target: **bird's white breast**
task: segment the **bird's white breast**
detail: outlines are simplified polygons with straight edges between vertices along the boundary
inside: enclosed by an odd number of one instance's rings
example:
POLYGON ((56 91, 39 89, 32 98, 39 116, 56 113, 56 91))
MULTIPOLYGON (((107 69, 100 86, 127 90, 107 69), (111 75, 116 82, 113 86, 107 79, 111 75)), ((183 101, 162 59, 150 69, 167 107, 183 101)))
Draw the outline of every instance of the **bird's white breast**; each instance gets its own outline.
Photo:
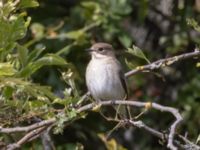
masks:
POLYGON ((115 59, 92 59, 89 64, 86 71, 86 78, 87 86, 93 97, 97 100, 106 100, 123 99, 125 96, 125 91, 122 86, 119 74, 120 65, 118 61, 115 59))

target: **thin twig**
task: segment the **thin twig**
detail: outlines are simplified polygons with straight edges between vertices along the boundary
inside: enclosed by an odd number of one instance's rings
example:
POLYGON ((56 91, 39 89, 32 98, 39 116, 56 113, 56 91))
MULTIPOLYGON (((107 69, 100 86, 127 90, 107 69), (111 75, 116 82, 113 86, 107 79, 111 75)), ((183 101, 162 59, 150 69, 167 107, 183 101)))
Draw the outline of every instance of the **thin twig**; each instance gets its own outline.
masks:
POLYGON ((30 132, 20 139, 17 143, 11 144, 10 144, 7 146, 7 150, 14 150, 21 147, 21 145, 25 144, 30 139, 35 136, 37 136, 37 135, 42 133, 48 126, 43 126, 43 127, 36 129, 30 132))
POLYGON ((56 150, 54 143, 52 140, 50 133, 50 131, 52 127, 53 126, 50 127, 45 131, 42 133, 40 137, 41 137, 43 148, 43 150, 56 150))
POLYGON ((186 144, 185 146, 184 144, 185 149, 190 150, 200 150, 200 146, 199 146, 196 144, 195 144, 187 139, 187 138, 181 135, 178 135, 180 139, 181 138, 186 144))
POLYGON ((152 128, 151 128, 145 124, 141 121, 140 120, 138 121, 128 120, 129 123, 139 128, 142 128, 149 132, 153 135, 163 140, 166 138, 164 136, 163 133, 160 132, 152 128))
POLYGON ((172 57, 163 59, 161 59, 150 64, 142 66, 138 66, 137 68, 130 71, 125 74, 126 77, 129 77, 137 73, 142 72, 150 71, 158 69, 163 67, 172 65, 173 64, 178 61, 186 59, 195 57, 199 57, 200 56, 200 52, 199 49, 196 48, 195 51, 187 53, 182 54, 177 56, 172 57))
POLYGON ((33 124, 28 126, 20 127, 8 128, 4 128, 0 127, 0 133, 11 133, 16 132, 14 133, 19 132, 28 132, 35 129, 39 128, 43 126, 47 126, 50 125, 55 122, 55 121, 54 117, 53 119, 46 120, 36 123, 33 124))

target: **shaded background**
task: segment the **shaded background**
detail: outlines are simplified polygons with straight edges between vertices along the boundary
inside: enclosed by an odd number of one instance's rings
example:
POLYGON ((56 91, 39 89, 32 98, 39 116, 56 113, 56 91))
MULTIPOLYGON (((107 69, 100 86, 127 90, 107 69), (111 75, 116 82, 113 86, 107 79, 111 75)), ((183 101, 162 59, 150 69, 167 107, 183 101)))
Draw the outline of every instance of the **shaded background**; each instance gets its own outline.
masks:
MULTIPOLYGON (((146 64, 148 63, 144 60, 129 54, 125 50, 133 44, 142 49, 146 56, 150 62, 160 59, 192 51, 200 44, 200 34, 190 26, 191 19, 200 20, 200 1, 198 0, 130 0, 98 0, 94 1, 78 0, 41 0, 39 7, 32 9, 28 9, 28 14, 32 19, 28 33, 21 43, 28 42, 29 48, 33 49, 45 47, 44 53, 57 53, 65 59, 69 63, 73 72, 73 79, 77 89, 77 95, 83 95, 87 90, 84 78, 85 69, 90 57, 84 50, 89 47, 95 42, 104 42, 111 43, 117 51, 119 57, 126 71, 133 69, 137 66, 146 64)), ((179 129, 180 134, 188 133, 188 138, 195 141, 200 133, 200 76, 199 69, 196 65, 197 59, 192 59, 178 62, 172 66, 163 68, 155 72, 149 73, 140 73, 131 77, 128 81, 131 99, 142 101, 152 101, 161 104, 178 108, 184 118, 184 121, 179 129)), ((122 128, 114 131, 111 136, 117 140, 109 143, 103 142, 104 134, 109 132, 116 124, 105 120, 102 116, 97 113, 92 112, 85 118, 75 122, 65 128, 62 134, 52 135, 57 150, 72 149, 78 145, 87 149, 95 149, 97 150, 106 149, 106 145, 119 143, 128 149, 141 150, 165 149, 156 138, 144 131, 136 128, 122 128)), ((51 86, 53 90, 59 97, 64 97, 63 93, 69 85, 61 79, 61 72, 67 68, 57 67, 44 67, 31 76, 33 82, 51 86)), ((166 129, 174 119, 171 115, 151 110, 140 118, 147 124, 166 133, 166 129)), ((31 147, 36 149, 40 149, 41 145, 40 141, 35 141, 39 144, 31 143, 24 147, 31 147)), ((142 110, 134 110, 135 115, 142 110)), ((123 148, 118 145, 120 150, 123 148)))

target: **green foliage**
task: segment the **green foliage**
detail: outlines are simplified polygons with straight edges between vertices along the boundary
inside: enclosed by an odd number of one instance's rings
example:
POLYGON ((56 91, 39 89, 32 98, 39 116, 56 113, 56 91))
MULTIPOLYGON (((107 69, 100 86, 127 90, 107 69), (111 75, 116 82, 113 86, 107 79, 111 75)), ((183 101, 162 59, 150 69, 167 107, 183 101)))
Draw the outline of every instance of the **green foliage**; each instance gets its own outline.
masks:
POLYGON ((33 74, 33 73, 39 69, 44 66, 51 65, 65 65, 67 64, 64 59, 63 59, 57 55, 53 54, 48 54, 32 62, 29 62, 24 68, 20 70, 19 74, 16 76, 24 77, 28 77, 33 74))
MULTIPOLYGON (((38 116, 41 118, 48 118, 54 116, 54 108, 50 102, 58 97, 52 92, 51 87, 45 86, 40 85, 32 82, 31 77, 37 71, 41 68, 45 66, 50 66, 54 65, 67 67, 67 62, 61 57, 56 54, 48 54, 50 53, 42 54, 45 50, 42 48, 29 48, 19 40, 25 37, 32 17, 27 16, 23 9, 25 8, 38 6, 38 2, 34 0, 22 0, 17 3, 11 0, 7 2, 2 4, 0 12, 1 16, 0 17, 0 81, 1 85, 0 89, 1 93, 1 104, 2 104, 0 112, 1 116, 0 122, 1 126, 11 126, 15 124, 19 124, 23 122, 27 122, 31 119, 38 116), (12 110, 14 107, 15 111, 10 111, 10 118, 6 117, 7 115, 7 110, 12 110), (14 123, 11 121, 15 119, 14 123), (16 11, 22 11, 19 13, 16 11)), ((43 28, 36 24, 31 26, 33 31, 35 27, 42 32, 36 32, 35 39, 41 39, 43 34, 43 28)))
POLYGON ((135 56, 145 60, 149 63, 150 63, 150 62, 144 54, 141 49, 134 45, 133 44, 132 48, 128 48, 128 53, 129 53, 135 56))
POLYGON ((23 8, 35 7, 39 6, 39 3, 35 0, 21 0, 18 6, 18 8, 22 9, 23 8))
MULTIPOLYGON (((56 118, 56 126, 53 131, 57 134, 54 140, 57 149, 61 149, 106 149, 136 149, 162 149, 153 137, 148 135, 144 132, 135 130, 129 132, 129 138, 126 142, 123 134, 121 130, 115 131, 112 138, 107 140, 105 134, 98 133, 106 133, 115 126, 110 122, 107 122, 95 113, 89 113, 86 118, 82 119, 87 114, 77 114, 72 106, 85 102, 80 101, 80 95, 84 94, 87 90, 84 79, 85 68, 89 58, 84 50, 90 46, 92 42, 103 41, 110 43, 117 49, 127 49, 129 55, 125 55, 121 52, 122 59, 126 61, 127 66, 132 69, 138 66, 155 60, 193 50, 195 45, 200 45, 199 30, 199 7, 196 3, 173 0, 163 7, 163 2, 154 0, 150 1, 144 0, 137 1, 129 0, 98 0, 94 1, 90 0, 72 1, 58 0, 60 1, 50 0, 37 1, 35 0, 5 0, 0 2, 0 119, 0 126, 5 127, 11 127, 31 124, 35 118, 45 119, 56 118), (69 121, 67 128, 65 121, 69 121), (122 147, 121 143, 128 143, 122 147), (81 120, 75 122, 76 118, 81 120), (71 130, 72 134, 68 134, 71 130)), ((140 100, 153 101, 178 108, 184 117, 185 123, 180 128, 181 133, 188 131, 189 137, 195 141, 199 142, 199 91, 200 79, 198 74, 199 64, 193 61, 188 60, 176 64, 171 67, 167 67, 159 70, 159 74, 165 82, 153 74, 139 74, 133 77, 128 81, 130 86, 130 97, 140 100)), ((165 129, 167 124, 171 124, 171 118, 167 116, 163 117, 156 113, 149 112, 140 118, 146 123, 151 125, 156 128, 165 129), (160 125, 156 124, 159 119, 160 125)), ((32 145, 27 145, 24 149, 41 149, 42 144, 34 140, 32 145)), ((8 135, 9 142, 16 139, 20 135, 12 136, 8 135)), ((1 135, 0 141, 8 139, 1 135)))
POLYGON ((189 25, 195 29, 196 31, 200 32, 200 27, 196 20, 195 20, 192 18, 187 18, 186 20, 188 25, 189 25))

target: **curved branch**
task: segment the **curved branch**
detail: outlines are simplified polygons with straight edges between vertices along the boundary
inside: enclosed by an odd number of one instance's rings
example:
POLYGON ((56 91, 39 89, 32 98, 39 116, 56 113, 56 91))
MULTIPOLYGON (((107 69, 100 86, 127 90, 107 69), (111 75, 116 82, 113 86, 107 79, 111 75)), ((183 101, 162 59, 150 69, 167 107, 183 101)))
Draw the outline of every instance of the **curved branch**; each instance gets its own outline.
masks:
POLYGON ((187 53, 186 53, 172 57, 158 60, 159 61, 156 61, 147 65, 142 66, 138 66, 137 68, 130 71, 125 74, 126 77, 129 77, 137 73, 142 72, 155 70, 163 67, 172 65, 173 64, 178 61, 186 59, 195 57, 199 57, 200 55, 200 50, 196 48, 195 51, 187 53))
POLYGON ((14 150, 18 148, 19 148, 28 141, 35 136, 37 136, 37 135, 42 133, 48 126, 43 126, 43 127, 36 129, 30 132, 20 139, 18 142, 13 144, 9 144, 6 149, 9 150, 14 150))
MULTIPOLYGON (((173 150, 174 150, 178 149, 174 146, 173 142, 175 133, 177 127, 180 123, 182 120, 182 118, 180 114, 177 109, 171 107, 165 106, 155 103, 142 102, 134 101, 127 101, 119 100, 115 100, 113 101, 99 101, 97 105, 101 106, 112 105, 126 105, 138 107, 144 107, 146 108, 147 106, 153 108, 162 112, 170 112, 176 119, 176 120, 171 126, 170 132, 168 138, 168 143, 167 147, 173 150)), ((96 104, 94 103, 92 103, 84 106, 77 110, 77 112, 81 112, 83 111, 90 110, 95 107, 96 104)))

